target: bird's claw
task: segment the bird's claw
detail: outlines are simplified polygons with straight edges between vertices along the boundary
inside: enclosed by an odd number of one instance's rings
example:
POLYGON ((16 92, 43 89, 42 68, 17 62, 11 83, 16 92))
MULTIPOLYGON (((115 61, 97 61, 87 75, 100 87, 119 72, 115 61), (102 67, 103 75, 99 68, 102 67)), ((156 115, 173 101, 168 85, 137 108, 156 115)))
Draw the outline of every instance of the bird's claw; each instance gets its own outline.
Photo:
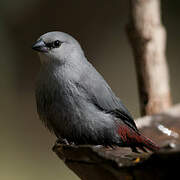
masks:
POLYGON ((75 143, 73 142, 68 142, 68 140, 64 138, 65 139, 61 138, 58 138, 55 143, 55 145, 61 144, 64 145, 75 145, 75 143))
POLYGON ((70 145, 68 141, 66 140, 68 139, 58 138, 55 143, 56 145, 61 144, 66 145, 70 145))

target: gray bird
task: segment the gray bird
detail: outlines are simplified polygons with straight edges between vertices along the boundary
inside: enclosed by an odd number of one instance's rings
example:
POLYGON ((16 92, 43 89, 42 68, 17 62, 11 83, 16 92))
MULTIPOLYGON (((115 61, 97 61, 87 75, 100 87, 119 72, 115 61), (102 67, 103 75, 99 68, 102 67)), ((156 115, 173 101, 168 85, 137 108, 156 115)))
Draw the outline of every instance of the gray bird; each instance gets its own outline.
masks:
POLYGON ((146 148, 152 151, 156 151, 160 148, 149 139, 142 135, 137 128, 135 123, 131 115, 121 101, 113 92, 105 80, 88 61, 78 42, 71 36, 62 32, 48 32, 40 37, 32 47, 35 50, 39 52, 41 64, 42 64, 40 72, 37 80, 37 84, 35 93, 36 97, 37 109, 40 118, 48 129, 55 134, 59 140, 68 143, 73 143, 77 145, 84 144, 110 146, 130 147, 132 151, 137 152, 137 147, 146 152, 146 148))

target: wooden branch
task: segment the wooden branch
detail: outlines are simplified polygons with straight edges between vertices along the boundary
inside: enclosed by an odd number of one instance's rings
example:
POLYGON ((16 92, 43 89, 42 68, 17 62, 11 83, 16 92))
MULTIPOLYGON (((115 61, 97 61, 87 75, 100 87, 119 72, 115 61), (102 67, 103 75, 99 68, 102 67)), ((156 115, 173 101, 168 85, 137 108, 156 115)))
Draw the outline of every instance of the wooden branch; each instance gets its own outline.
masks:
POLYGON ((68 167, 72 170, 83 180, 113 180, 121 180, 119 179, 128 180, 150 180, 154 179, 163 180, 173 176, 175 177, 179 177, 178 164, 180 161, 180 104, 173 107, 166 112, 157 115, 149 116, 137 119, 137 126, 139 127, 143 134, 149 137, 162 147, 160 151, 153 154, 151 153, 142 153, 140 154, 131 152, 130 148, 117 148, 113 149, 101 147, 87 146, 89 145, 79 146, 69 146, 61 144, 57 144, 53 147, 53 151, 57 154, 59 158, 63 160, 68 167))
POLYGON ((167 109, 171 106, 171 98, 169 84, 169 78, 168 71, 165 54, 166 38, 166 32, 161 22, 160 4, 160 0, 130 0, 130 9, 129 22, 127 26, 127 33, 130 43, 132 47, 135 60, 136 69, 138 82, 141 112, 142 115, 149 114, 153 114, 162 112, 167 109))

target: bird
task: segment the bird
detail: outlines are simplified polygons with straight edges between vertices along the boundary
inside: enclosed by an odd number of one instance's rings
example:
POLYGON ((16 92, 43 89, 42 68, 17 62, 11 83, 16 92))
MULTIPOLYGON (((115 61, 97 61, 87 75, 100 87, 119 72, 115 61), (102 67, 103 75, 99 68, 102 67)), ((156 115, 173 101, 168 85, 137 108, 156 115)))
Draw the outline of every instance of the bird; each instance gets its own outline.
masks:
POLYGON ((35 91, 35 95, 37 107, 37 112, 40 118, 49 131, 55 134, 59 141, 66 144, 83 145, 101 145, 105 147, 129 147, 134 152, 139 152, 139 150, 146 152, 159 150, 159 146, 155 144, 152 140, 146 137, 139 131, 131 114, 123 104, 121 100, 117 97, 103 77, 87 59, 78 41, 70 35, 66 33, 58 31, 51 31, 40 36, 37 41, 33 44, 32 49, 38 52, 41 64, 40 71, 37 78, 35 91))

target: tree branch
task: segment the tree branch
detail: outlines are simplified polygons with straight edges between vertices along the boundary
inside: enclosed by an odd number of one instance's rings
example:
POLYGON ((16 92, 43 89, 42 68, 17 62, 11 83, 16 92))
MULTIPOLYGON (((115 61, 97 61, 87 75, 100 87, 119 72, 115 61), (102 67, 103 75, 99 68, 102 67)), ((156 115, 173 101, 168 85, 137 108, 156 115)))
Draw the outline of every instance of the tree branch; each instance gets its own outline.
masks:
POLYGON ((127 26, 127 33, 130 43, 132 47, 135 61, 138 83, 140 101, 141 111, 141 115, 149 114, 153 114, 162 112, 170 107, 171 103, 171 98, 169 84, 169 78, 168 71, 165 54, 166 38, 166 32, 161 22, 160 4, 160 0, 130 0, 130 9, 129 22, 127 26))

